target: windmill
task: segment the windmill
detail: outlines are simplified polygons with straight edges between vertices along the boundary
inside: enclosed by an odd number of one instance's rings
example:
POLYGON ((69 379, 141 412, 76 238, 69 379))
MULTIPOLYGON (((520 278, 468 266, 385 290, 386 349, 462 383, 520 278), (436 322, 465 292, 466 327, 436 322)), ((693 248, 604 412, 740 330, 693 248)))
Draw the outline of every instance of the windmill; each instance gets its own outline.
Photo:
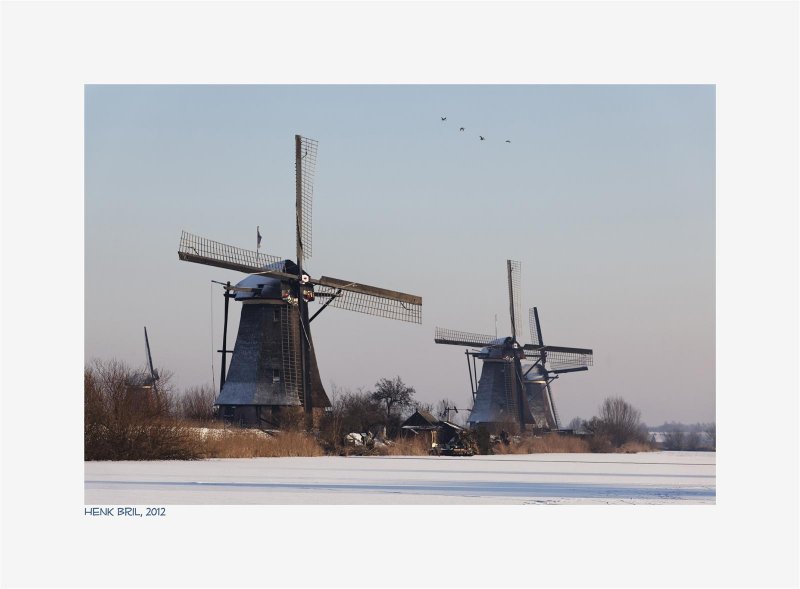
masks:
POLYGON ((147 331, 146 327, 144 327, 146 366, 144 370, 138 370, 132 373, 128 379, 126 384, 130 390, 134 390, 149 397, 153 397, 158 393, 157 382, 160 378, 158 373, 153 364, 147 331))
POLYGON ((245 425, 277 427, 303 415, 308 428, 312 427, 330 403, 321 381, 309 325, 328 306, 420 324, 422 297, 345 280, 323 276, 314 279, 306 272, 305 263, 312 255, 312 230, 311 217, 314 175, 318 141, 295 135, 296 262, 216 242, 184 231, 181 236, 178 254, 181 260, 242 272, 249 275, 235 285, 224 283, 226 302, 225 329, 227 333, 227 301, 231 298, 242 303, 240 322, 229 370, 225 374, 225 364, 228 352, 224 339, 222 353, 223 363, 220 393, 216 403, 223 418, 245 425), (309 318, 309 303, 316 301, 322 306, 309 318))
POLYGON ((146 361, 146 368, 130 373, 125 383, 126 402, 130 410, 139 413, 157 415, 163 403, 163 398, 157 384, 160 378, 159 374, 154 367, 149 342, 146 326, 144 330, 146 361))
POLYGON ((144 327, 144 331, 146 352, 150 381, 150 385, 155 393, 157 391, 156 383, 159 379, 158 372, 155 370, 152 359, 147 331, 146 327, 144 327))
POLYGON ((507 429, 512 426, 522 431, 530 429, 543 430, 559 430, 558 418, 549 384, 563 373, 587 370, 592 363, 593 353, 590 349, 543 345, 537 307, 529 311, 531 344, 521 344, 520 282, 521 263, 508 259, 507 266, 511 336, 500 337, 436 328, 435 342, 439 344, 459 345, 479 350, 465 350, 474 404, 468 421, 471 426, 481 425, 493 430, 507 429), (482 361, 481 377, 477 379, 476 357, 482 361))

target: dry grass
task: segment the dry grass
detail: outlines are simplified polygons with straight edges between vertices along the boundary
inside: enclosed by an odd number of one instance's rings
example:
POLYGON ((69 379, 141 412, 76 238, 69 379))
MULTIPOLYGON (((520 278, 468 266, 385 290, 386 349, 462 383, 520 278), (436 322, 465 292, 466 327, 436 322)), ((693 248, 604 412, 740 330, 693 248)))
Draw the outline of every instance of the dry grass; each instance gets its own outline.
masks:
POLYGON ((590 452, 589 444, 583 439, 577 437, 553 434, 540 437, 527 437, 515 443, 513 441, 510 445, 499 444, 493 447, 494 454, 522 454, 545 453, 586 453, 590 452))
POLYGON ((649 442, 632 441, 631 442, 627 442, 617 449, 616 448, 616 452, 627 453, 652 452, 655 451, 655 447, 649 442))
POLYGON ((284 432, 272 436, 258 430, 236 429, 213 429, 205 430, 195 429, 193 437, 193 447, 196 451, 197 455, 203 458, 242 458, 265 457, 297 457, 320 456, 324 454, 323 449, 314 438, 299 432, 284 432))
POLYGON ((414 436, 416 437, 402 438, 394 441, 391 445, 379 448, 378 451, 381 455, 396 456, 425 456, 429 454, 430 446, 428 442, 421 436, 414 436))
POLYGON ((509 445, 499 444, 492 447, 494 454, 524 454, 547 453, 627 453, 650 452, 655 450, 653 446, 647 442, 633 441, 627 442, 617 449, 605 438, 587 439, 571 436, 566 436, 555 434, 547 434, 540 437, 527 437, 517 442, 513 442, 509 445))

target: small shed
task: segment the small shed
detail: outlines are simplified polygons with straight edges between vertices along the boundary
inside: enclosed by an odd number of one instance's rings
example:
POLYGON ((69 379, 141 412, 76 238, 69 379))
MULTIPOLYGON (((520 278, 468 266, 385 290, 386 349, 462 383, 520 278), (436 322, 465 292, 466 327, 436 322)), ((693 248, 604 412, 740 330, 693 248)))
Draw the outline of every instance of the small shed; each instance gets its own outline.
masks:
POLYGON ((416 437, 421 436, 429 447, 435 447, 438 441, 439 420, 425 410, 418 410, 401 424, 401 435, 404 437, 416 437))
POLYGON ((439 444, 450 444, 455 442, 458 437, 466 429, 451 422, 443 420, 439 422, 438 437, 439 444))
POLYGON ((402 427, 415 427, 417 428, 434 427, 439 424, 439 420, 426 410, 416 410, 402 425, 402 427))
POLYGON ((450 422, 438 419, 428 412, 424 410, 418 410, 401 425, 402 436, 423 436, 431 448, 436 447, 440 445, 449 443, 455 439, 464 428, 450 422))

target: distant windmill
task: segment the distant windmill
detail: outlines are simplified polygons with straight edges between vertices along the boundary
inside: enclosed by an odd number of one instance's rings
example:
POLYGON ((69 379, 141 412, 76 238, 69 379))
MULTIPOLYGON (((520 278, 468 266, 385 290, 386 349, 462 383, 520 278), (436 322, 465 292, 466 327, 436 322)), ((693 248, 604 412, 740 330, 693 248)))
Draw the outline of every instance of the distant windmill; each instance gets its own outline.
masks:
POLYGON ((226 307, 225 328, 227 332, 227 302, 230 297, 243 303, 239 329, 229 371, 225 375, 226 343, 223 339, 223 377, 217 402, 222 418, 244 424, 269 428, 280 427, 304 414, 307 427, 312 427, 330 403, 321 381, 309 325, 321 311, 330 306, 387 318, 417 323, 421 322, 422 297, 325 276, 312 278, 303 264, 312 255, 311 218, 314 173, 318 142, 296 135, 295 139, 296 221, 296 262, 223 244, 183 232, 178 253, 181 260, 214 266, 250 274, 235 286, 225 283, 226 307), (322 307, 309 318, 308 303, 318 300, 322 307))
POLYGON ((146 327, 144 327, 145 342, 148 367, 149 368, 150 384, 153 390, 157 391, 156 384, 159 379, 158 373, 155 369, 153 364, 147 331, 146 327))
POLYGON ((159 394, 158 383, 160 377, 153 363, 146 326, 144 329, 146 365, 145 370, 138 370, 129 374, 125 383, 126 387, 125 393, 131 410, 137 412, 153 415, 157 414, 162 404, 163 400, 159 394))
POLYGON ((536 307, 530 311, 532 343, 522 345, 517 338, 521 337, 520 288, 521 264, 509 259, 507 265, 510 316, 512 333, 510 337, 500 337, 454 331, 436 327, 435 343, 464 346, 468 348, 479 348, 479 351, 466 351, 474 404, 468 421, 471 426, 482 425, 497 431, 513 426, 519 430, 556 430, 560 427, 549 384, 562 373, 586 370, 592 365, 593 351, 589 349, 543 345, 536 307), (481 377, 477 380, 476 358, 482 360, 481 377))

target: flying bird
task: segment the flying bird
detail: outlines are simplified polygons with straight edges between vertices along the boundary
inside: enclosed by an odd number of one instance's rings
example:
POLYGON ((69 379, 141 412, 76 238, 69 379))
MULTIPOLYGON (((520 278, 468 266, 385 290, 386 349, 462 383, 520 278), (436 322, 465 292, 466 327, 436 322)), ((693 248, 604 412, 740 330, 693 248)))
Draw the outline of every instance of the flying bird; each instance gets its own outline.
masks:
POLYGON ((484 137, 479 135, 480 140, 483 141, 486 139, 484 137))
POLYGON ((509 140, 505 140, 506 143, 511 143, 511 141, 509 140))
POLYGON ((464 131, 465 129, 464 127, 460 127, 459 131, 464 131))
POLYGON ((442 121, 446 121, 447 117, 446 116, 444 117, 440 117, 442 121))

